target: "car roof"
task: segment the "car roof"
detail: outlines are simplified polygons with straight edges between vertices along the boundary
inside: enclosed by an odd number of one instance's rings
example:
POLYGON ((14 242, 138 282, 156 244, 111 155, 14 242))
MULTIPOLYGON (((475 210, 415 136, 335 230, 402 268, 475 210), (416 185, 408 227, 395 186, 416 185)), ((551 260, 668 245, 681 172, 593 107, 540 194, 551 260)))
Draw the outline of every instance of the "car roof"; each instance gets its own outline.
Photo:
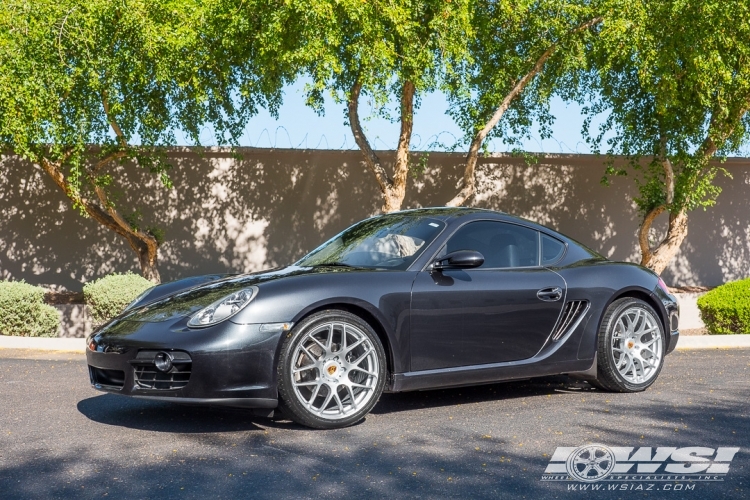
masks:
POLYGON ((489 219, 514 223, 518 223, 532 228, 555 236, 571 243, 581 244, 575 241, 553 229, 522 217, 514 216, 500 211, 471 207, 444 207, 430 207, 404 210, 382 215, 394 215, 399 214, 408 215, 412 215, 416 217, 428 217, 440 220, 449 223, 458 219, 480 220, 485 219, 489 219))
POLYGON ((393 212, 390 214, 406 214, 418 217, 429 217, 441 220, 447 222, 451 220, 467 218, 474 219, 480 219, 489 218, 497 220, 520 223, 545 231, 556 233, 558 232, 530 220, 520 217, 511 215, 504 212, 494 210, 470 207, 429 207, 427 208, 421 208, 404 210, 397 212, 393 212))
POLYGON ((445 220, 456 218, 476 213, 506 215, 502 212, 485 209, 469 207, 432 207, 409 209, 396 212, 391 212, 391 214, 406 214, 421 217, 430 217, 438 219, 445 220))

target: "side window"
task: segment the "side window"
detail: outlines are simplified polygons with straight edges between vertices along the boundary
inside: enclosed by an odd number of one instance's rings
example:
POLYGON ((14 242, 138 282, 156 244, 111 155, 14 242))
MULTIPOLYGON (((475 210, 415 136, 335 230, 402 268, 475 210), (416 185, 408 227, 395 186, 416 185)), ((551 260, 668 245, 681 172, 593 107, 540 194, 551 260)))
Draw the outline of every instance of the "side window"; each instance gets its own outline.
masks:
POLYGON ((504 268, 537 266, 539 257, 539 232, 519 225, 490 221, 478 221, 469 223, 458 230, 447 242, 445 252, 451 252, 459 250, 476 250, 484 256, 485 261, 481 268, 504 268))
POLYGON ((543 234, 542 237, 542 265, 554 264, 562 255, 565 249, 565 247, 563 243, 556 239, 543 234))

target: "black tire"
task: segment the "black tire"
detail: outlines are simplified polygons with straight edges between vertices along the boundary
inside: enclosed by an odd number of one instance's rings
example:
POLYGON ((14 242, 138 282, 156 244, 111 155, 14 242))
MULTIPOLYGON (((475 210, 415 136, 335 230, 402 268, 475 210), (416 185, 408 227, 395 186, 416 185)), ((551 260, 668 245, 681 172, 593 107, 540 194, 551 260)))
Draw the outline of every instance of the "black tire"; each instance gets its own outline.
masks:
MULTIPOLYGON (((608 307, 602 320, 598 334, 597 359, 597 380, 591 383, 596 386, 607 391, 629 393, 643 391, 655 382, 663 366, 665 353, 666 339, 663 325, 657 313, 647 302, 634 298, 626 297, 615 301, 608 307), (640 310, 650 315, 657 330, 653 333, 654 337, 658 335, 661 343, 658 361, 653 369, 649 369, 648 379, 640 383, 626 378, 618 368, 614 346, 626 348, 627 343, 617 338, 613 341, 618 321, 625 314, 636 313, 640 310)), ((636 374, 636 366, 633 362, 632 379, 636 374)), ((631 347, 638 349, 639 344, 635 344, 631 347)))
MULTIPOLYGON (((336 310, 326 310, 314 314, 301 321, 284 338, 277 368, 278 380, 279 406, 282 412, 292 420, 302 425, 317 429, 343 428, 355 424, 364 418, 377 403, 384 389, 387 371, 385 351, 379 338, 371 326, 359 317, 346 311, 336 310), (338 409, 342 415, 324 415, 325 411, 317 414, 301 401, 304 387, 295 386, 294 367, 300 368, 301 358, 306 362, 303 366, 317 366, 307 370, 304 376, 312 383, 319 383, 318 392, 312 393, 315 389, 309 389, 313 403, 312 408, 317 402, 324 411, 326 409, 320 399, 326 399, 329 390, 338 409), (361 355, 363 351, 344 351, 343 345, 348 341, 333 343, 336 334, 340 342, 342 335, 352 335, 351 331, 365 338, 361 345, 367 359, 359 363, 373 363, 373 353, 377 362, 376 379, 348 363, 348 358, 361 355), (333 325, 349 325, 349 333, 331 333, 331 346, 329 352, 313 343, 308 335, 333 325), (333 376, 341 383, 352 382, 352 377, 364 377, 372 389, 349 388, 350 394, 344 385, 332 387, 339 382, 334 381, 329 384, 333 376), (309 350, 312 359, 298 349, 301 342, 320 351, 309 350), (324 363, 340 363, 333 368, 334 374, 325 375, 324 363), (353 399, 361 398, 361 408, 353 399), (349 414, 343 414, 345 406, 351 410, 349 414), (328 358, 335 356, 336 361, 328 358), (343 393, 338 391, 343 387, 343 393)), ((297 383, 306 382, 297 374, 297 383)))

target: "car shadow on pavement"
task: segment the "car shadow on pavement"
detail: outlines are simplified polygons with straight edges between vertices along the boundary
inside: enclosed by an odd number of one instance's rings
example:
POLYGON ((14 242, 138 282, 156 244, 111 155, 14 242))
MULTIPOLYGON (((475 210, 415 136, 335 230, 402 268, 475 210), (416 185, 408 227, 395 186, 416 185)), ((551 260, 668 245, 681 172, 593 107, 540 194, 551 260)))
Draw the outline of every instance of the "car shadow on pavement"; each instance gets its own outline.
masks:
POLYGON ((377 406, 373 409, 372 413, 381 414, 441 407, 512 399, 537 396, 544 396, 557 393, 577 393, 590 392, 599 390, 584 381, 564 376, 551 376, 526 380, 456 388, 385 394, 381 398, 377 406))
POLYGON ((148 401, 108 394, 104 394, 81 400, 77 405, 78 411, 91 420, 99 423, 147 431, 175 433, 214 433, 261 430, 254 422, 259 419, 249 410, 230 408, 186 405, 148 401))
MULTIPOLYGON (((78 411, 90 420, 104 424, 147 431, 173 433, 216 433, 261 430, 267 427, 306 430, 305 428, 285 419, 278 411, 273 419, 260 417, 247 409, 178 404, 131 398, 110 394, 102 394, 82 400, 77 404, 78 411)), ((538 379, 480 386, 391 394, 384 394, 371 413, 385 414, 457 405, 545 395, 560 392, 588 392, 594 390, 588 383, 565 377, 548 377, 538 379)))

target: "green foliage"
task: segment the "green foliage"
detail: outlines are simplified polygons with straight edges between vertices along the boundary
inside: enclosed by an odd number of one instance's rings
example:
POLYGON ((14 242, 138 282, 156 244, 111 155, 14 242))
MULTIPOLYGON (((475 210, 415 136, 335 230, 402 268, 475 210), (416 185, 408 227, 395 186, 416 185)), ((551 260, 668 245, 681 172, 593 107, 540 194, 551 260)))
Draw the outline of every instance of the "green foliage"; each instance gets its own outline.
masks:
POLYGON ((465 134, 463 142, 469 143, 478 131, 483 128, 512 89, 531 70, 542 55, 550 48, 555 47, 552 56, 519 96, 514 99, 498 124, 488 135, 487 139, 498 138, 517 149, 521 145, 523 137, 529 137, 531 127, 536 121, 540 126, 541 138, 550 137, 554 118, 549 111, 549 100, 555 92, 565 95, 571 94, 578 84, 577 76, 585 64, 584 49, 596 32, 591 30, 574 31, 579 25, 600 15, 597 2, 574 0, 543 0, 499 1, 477 0, 471 3, 470 20, 473 30, 467 41, 467 57, 452 60, 446 69, 447 75, 444 87, 449 96, 450 114, 465 134))
POLYGON ((291 2, 283 7, 288 24, 284 33, 293 63, 313 80, 307 89, 308 104, 322 114, 323 97, 329 92, 339 103, 347 102, 350 90, 356 80, 362 84, 362 94, 369 97, 369 104, 375 114, 392 119, 392 110, 389 106, 395 96, 398 101, 404 81, 414 82, 417 96, 434 89, 451 58, 458 58, 467 51, 465 41, 471 28, 468 22, 468 0, 405 0, 397 2, 378 0, 364 2, 360 0, 343 0, 336 2, 325 0, 313 0, 305 2, 291 2))
POLYGON ((0 285, 0 335, 7 335, 33 337, 57 337, 60 324, 59 312, 53 307, 44 303, 45 290, 40 287, 33 286, 22 281, 18 282, 2 281, 0 285))
POLYGON ((105 322, 121 313, 123 309, 142 293, 153 286, 153 283, 140 276, 131 273, 121 274, 114 273, 87 284, 83 287, 84 301, 89 307, 95 322, 100 324, 105 322))
MULTIPOLYGON (((276 70, 269 34, 279 27, 264 17, 274 7, 269 2, 214 0, 3 0, 0 4, 0 151, 10 151, 44 167, 83 215, 92 215, 98 222, 123 235, 140 224, 120 228, 121 217, 109 214, 120 209, 115 201, 122 198, 120 176, 124 170, 111 168, 119 162, 127 169, 135 165, 157 176, 165 187, 172 187, 165 147, 177 145, 177 131, 182 131, 189 142, 199 145, 207 128, 212 128, 217 144, 236 144, 248 120, 263 105, 273 110, 279 103, 285 76, 276 70), (261 17, 250 20, 239 15, 240 8, 261 17)), ((133 237, 144 239, 150 234, 159 244, 165 233, 154 227, 143 227, 144 233, 133 237)))
POLYGON ((409 166, 409 172, 410 176, 414 179, 419 179, 424 173, 428 167, 429 161, 429 153, 420 153, 415 155, 411 155, 411 160, 415 160, 414 156, 417 156, 416 161, 410 161, 409 166))
POLYGON ((643 214, 661 206, 674 213, 712 206, 721 190, 714 184, 715 175, 726 171, 708 162, 713 157, 735 153, 749 140, 747 111, 750 106, 750 66, 746 63, 750 50, 750 24, 738 21, 750 17, 750 4, 741 1, 633 0, 612 0, 602 4, 604 20, 596 43, 591 45, 587 54, 590 70, 584 78, 578 100, 586 106, 585 137, 595 150, 628 156, 630 169, 609 167, 607 175, 635 172, 640 195, 635 201, 643 214), (674 194, 670 203, 663 162, 670 160, 674 173, 674 194), (591 121, 600 115, 608 116, 595 131, 591 121))
POLYGON ((712 290, 698 299, 697 304, 704 322, 710 334, 750 334, 750 278, 727 283, 712 290))

